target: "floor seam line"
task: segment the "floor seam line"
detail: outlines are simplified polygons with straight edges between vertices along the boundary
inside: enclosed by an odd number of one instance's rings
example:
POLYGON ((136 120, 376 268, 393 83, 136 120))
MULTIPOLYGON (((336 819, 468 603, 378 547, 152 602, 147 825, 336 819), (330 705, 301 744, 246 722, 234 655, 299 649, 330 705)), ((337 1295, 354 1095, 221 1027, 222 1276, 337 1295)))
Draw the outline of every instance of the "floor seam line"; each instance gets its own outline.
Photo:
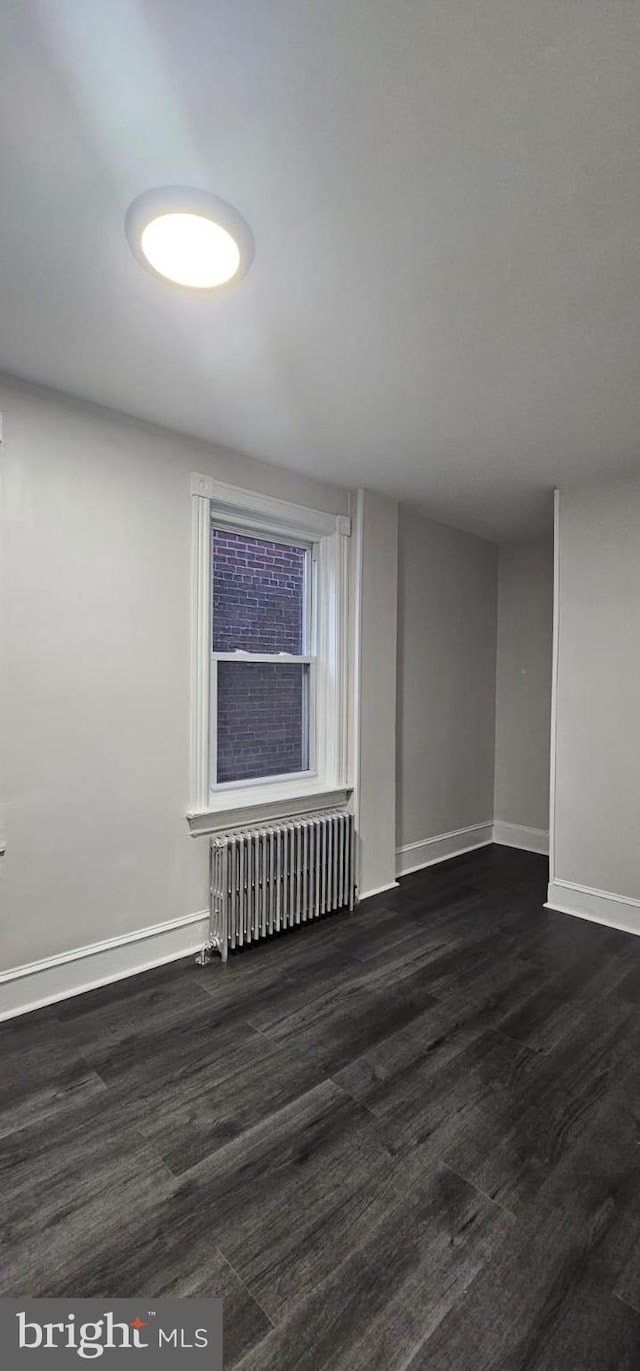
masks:
MULTIPOLYGON (((225 1262, 250 1298, 257 1306, 265 1316, 272 1330, 276 1328, 277 1326, 272 1317, 269 1315, 256 1295, 252 1292, 250 1287, 237 1270, 219 1243, 216 1243, 217 1249, 225 1262)), ((255 1345, 257 1348, 264 1339, 255 1345)))
POLYGON ((636 1314, 640 1314, 640 1311, 636 1305, 629 1299, 614 1289, 611 1293, 614 1299, 616 1299, 620 1302, 627 1308, 631 1310, 636 1314))
POLYGON ((500 1212, 511 1218, 517 1223, 520 1217, 485 1191, 475 1182, 465 1176, 443 1158, 440 1159, 440 1164, 459 1179, 470 1186, 500 1212))

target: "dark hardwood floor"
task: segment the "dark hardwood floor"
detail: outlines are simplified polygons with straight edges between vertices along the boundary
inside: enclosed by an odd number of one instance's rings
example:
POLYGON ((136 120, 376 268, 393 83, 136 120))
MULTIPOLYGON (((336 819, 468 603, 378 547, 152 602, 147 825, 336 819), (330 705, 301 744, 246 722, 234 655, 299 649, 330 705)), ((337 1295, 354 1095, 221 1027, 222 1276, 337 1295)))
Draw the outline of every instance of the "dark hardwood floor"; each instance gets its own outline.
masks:
POLYGON ((176 963, 11 1022, 0 1030, 0 1128, 1 1294, 105 1297, 216 1294, 224 1298, 226 1366, 248 1371, 631 1371, 640 1368, 640 939, 543 909, 547 863, 533 855, 493 846, 417 874, 350 915, 334 917, 205 968, 176 963))

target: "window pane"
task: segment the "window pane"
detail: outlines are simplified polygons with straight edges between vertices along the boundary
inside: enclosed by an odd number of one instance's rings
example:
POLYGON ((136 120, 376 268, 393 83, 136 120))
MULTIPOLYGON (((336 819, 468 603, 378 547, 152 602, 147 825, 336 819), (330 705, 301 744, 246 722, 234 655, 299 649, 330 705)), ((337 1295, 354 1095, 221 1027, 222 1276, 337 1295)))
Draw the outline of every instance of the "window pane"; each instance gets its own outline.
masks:
POLYGON ((217 667, 217 782, 232 781, 299 772, 308 769, 309 667, 303 664, 232 662, 219 661, 217 667))
POLYGON ((224 652, 238 650, 266 653, 286 652, 300 655, 303 651, 306 548, 294 546, 221 529, 213 529, 213 650, 224 652))

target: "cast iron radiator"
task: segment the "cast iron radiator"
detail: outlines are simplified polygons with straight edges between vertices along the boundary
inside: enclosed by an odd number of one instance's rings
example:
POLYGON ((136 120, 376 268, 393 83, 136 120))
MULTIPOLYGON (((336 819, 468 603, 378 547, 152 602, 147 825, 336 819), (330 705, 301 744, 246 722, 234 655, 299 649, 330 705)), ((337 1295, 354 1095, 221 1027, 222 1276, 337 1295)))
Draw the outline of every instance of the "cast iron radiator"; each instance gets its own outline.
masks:
POLYGON ((226 962, 228 951, 340 909, 353 909, 355 894, 355 835, 353 815, 345 811, 334 810, 216 835, 210 841, 210 943, 197 960, 206 961, 216 950, 226 962))

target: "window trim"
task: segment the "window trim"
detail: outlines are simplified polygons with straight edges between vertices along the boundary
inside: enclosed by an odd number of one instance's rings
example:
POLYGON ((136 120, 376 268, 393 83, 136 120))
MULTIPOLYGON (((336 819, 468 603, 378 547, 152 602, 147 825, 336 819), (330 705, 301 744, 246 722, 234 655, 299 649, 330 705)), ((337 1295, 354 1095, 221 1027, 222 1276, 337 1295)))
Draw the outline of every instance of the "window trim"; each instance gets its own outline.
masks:
POLYGON ((191 480, 192 510, 190 804, 187 816, 193 833, 213 830, 206 825, 208 816, 240 822, 244 812, 259 810, 261 818, 281 810, 281 804, 305 802, 308 809, 320 803, 343 802, 319 797, 346 796, 348 791, 349 573, 349 542, 352 522, 348 516, 329 514, 228 485, 206 475, 194 474, 191 480), (290 541, 300 538, 315 545, 314 570, 319 587, 316 620, 317 644, 306 644, 316 656, 315 698, 317 751, 313 772, 223 784, 210 791, 209 754, 211 722, 210 675, 211 649, 211 574, 210 551, 212 526, 224 525, 290 541))

